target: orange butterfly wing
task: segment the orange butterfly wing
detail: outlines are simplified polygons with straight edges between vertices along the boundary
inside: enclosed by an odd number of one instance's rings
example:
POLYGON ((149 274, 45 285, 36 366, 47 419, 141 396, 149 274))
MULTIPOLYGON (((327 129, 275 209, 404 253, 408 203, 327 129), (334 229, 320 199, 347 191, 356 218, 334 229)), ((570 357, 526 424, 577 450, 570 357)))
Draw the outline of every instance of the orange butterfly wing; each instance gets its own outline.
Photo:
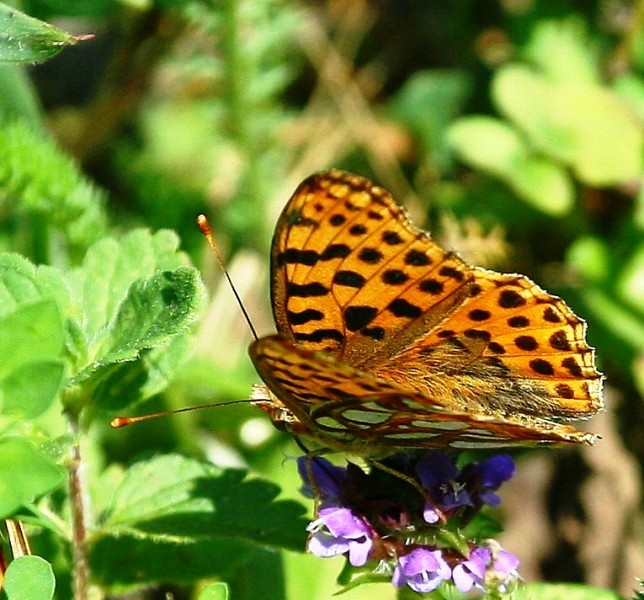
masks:
POLYGON ((323 445, 363 455, 383 454, 404 447, 490 447, 560 441, 593 443, 595 438, 556 421, 590 416, 602 408, 601 375, 595 370, 593 350, 585 343, 585 324, 558 298, 549 295, 522 275, 505 275, 466 265, 458 256, 439 247, 428 235, 411 224, 405 214, 386 191, 357 176, 336 170, 307 177, 288 202, 276 227, 272 252, 272 305, 279 335, 260 339, 250 347, 251 358, 271 393, 257 404, 295 433, 316 439, 323 445))

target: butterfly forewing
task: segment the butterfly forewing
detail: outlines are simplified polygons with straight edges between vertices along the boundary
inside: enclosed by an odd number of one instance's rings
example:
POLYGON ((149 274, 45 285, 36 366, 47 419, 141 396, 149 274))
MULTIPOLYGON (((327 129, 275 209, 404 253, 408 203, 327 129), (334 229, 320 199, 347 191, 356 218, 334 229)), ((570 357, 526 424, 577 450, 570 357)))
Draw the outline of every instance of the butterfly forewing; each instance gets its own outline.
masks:
POLYGON ((352 364, 358 364, 373 355, 395 346, 392 340, 406 330, 408 343, 442 320, 467 294, 467 267, 459 258, 434 244, 425 233, 413 226, 388 192, 360 177, 337 171, 311 176, 302 183, 286 206, 278 223, 272 249, 272 294, 274 314, 278 331, 307 348, 325 350, 352 364), (410 315, 418 315, 413 332, 410 326, 410 315))
POLYGON ((311 176, 299 186, 278 221, 273 242, 271 271, 273 312, 280 337, 263 338, 251 346, 251 356, 263 380, 279 402, 280 421, 286 414, 290 429, 329 446, 363 454, 408 447, 488 447, 562 441, 592 443, 594 438, 555 421, 590 416, 602 408, 601 376, 594 367, 594 352, 585 342, 585 325, 562 300, 546 293, 525 276, 501 274, 466 265, 455 253, 446 251, 408 221, 405 213, 385 190, 360 177, 336 170, 311 176))

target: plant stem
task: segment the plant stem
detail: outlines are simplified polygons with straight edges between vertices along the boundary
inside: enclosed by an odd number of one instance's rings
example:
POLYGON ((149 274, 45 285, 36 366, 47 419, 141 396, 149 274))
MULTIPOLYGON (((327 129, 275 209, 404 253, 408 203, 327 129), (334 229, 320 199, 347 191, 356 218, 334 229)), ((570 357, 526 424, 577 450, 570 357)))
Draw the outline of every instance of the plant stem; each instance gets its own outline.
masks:
MULTIPOLYGON (((84 466, 82 461, 80 443, 78 442, 72 446, 69 473, 69 488, 72 519, 72 547, 73 565, 72 580, 75 600, 83 600, 87 599, 89 577, 88 572, 86 537, 84 478, 83 473, 84 466)), ((71 425, 77 434, 76 424, 71 425)))

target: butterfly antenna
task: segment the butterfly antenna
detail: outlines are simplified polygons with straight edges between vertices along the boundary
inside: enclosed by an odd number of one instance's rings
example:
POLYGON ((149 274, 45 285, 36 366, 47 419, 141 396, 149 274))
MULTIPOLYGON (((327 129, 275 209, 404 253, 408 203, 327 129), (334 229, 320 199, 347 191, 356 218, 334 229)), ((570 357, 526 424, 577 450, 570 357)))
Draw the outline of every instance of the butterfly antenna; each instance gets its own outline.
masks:
POLYGON ((254 339, 257 340, 258 336, 248 313, 238 293, 217 247, 212 229, 205 215, 201 214, 197 218, 197 223, 203 235, 206 239, 214 254, 218 263, 226 278, 254 339))
MULTIPOLYGON (((219 252, 211 227, 205 215, 201 214, 197 217, 197 223, 203 235, 206 239, 214 254, 218 263, 226 278, 254 339, 257 340, 258 336, 250 318, 233 283, 229 273, 219 252)), ((205 404, 164 411, 131 417, 117 416, 110 423, 113 428, 120 428, 145 421, 176 414, 201 409, 239 404, 248 404, 250 400, 238 400, 229 402, 205 404)))
POLYGON ((228 406, 242 404, 249 404, 250 400, 236 400, 226 402, 205 404, 164 411, 137 416, 130 417, 116 416, 109 424, 114 428, 120 428, 137 423, 162 417, 195 410, 199 410, 216 407, 228 406))

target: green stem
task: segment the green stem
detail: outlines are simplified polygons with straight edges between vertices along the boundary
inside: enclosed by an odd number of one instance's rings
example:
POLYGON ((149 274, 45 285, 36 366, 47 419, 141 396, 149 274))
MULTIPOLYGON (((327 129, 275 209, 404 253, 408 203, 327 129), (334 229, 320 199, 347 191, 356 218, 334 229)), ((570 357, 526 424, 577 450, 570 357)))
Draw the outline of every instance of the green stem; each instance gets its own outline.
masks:
MULTIPOLYGON (((72 575, 74 600, 84 600, 88 597, 89 581, 89 570, 87 554, 86 503, 86 489, 84 477, 84 468, 80 445, 78 441, 72 447, 71 451, 69 473, 69 491, 72 519, 72 554, 73 558, 72 575)), ((77 440, 78 440, 78 431, 77 422, 70 420, 70 425, 77 440)))

